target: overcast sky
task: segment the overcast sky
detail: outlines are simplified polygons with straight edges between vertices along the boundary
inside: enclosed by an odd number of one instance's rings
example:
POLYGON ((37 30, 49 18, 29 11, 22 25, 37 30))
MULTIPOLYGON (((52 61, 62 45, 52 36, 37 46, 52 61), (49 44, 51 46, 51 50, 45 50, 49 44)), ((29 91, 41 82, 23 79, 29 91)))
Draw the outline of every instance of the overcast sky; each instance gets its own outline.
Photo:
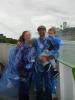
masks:
POLYGON ((18 38, 20 35, 24 30, 28 30, 32 31, 32 36, 36 36, 36 29, 38 26, 43 24, 44 25, 48 28, 48 27, 55 26, 59 27, 62 23, 63 21, 67 21, 69 25, 75 26, 75 0, 0 0, 0 33, 4 33, 6 36, 14 38, 18 38))

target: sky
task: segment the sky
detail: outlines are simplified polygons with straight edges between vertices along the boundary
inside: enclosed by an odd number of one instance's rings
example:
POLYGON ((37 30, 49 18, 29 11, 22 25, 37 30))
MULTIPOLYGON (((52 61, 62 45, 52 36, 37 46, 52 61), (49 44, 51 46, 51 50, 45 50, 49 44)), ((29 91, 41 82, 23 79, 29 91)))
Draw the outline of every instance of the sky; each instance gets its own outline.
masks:
POLYGON ((32 35, 32 37, 36 37, 37 35, 37 31, 36 31, 38 26, 40 25, 44 25, 48 28, 52 26, 54 26, 58 27, 65 21, 67 21, 69 26, 75 26, 75 0, 0 0, 0 33, 3 33, 5 36, 15 38, 19 38, 19 37, 24 30, 28 30, 31 31, 32 35))

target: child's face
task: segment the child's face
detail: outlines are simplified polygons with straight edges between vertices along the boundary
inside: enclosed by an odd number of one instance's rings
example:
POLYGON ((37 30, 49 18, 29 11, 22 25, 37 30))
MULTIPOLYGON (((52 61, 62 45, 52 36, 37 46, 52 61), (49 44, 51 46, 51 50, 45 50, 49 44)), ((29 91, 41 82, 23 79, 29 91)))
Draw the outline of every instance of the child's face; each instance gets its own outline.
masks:
POLYGON ((49 36, 54 36, 55 34, 56 33, 52 30, 49 30, 48 33, 49 36))
POLYGON ((40 59, 41 63, 44 63, 48 61, 50 59, 46 56, 41 56, 40 59))

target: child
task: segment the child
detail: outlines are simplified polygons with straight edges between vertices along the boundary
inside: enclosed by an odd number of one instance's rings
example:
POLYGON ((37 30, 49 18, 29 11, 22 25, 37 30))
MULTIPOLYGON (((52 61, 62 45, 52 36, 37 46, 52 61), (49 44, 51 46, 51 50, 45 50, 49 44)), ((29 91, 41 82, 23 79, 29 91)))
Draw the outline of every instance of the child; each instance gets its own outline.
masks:
MULTIPOLYGON (((61 40, 59 36, 57 36, 56 31, 57 30, 53 27, 48 30, 48 35, 47 40, 48 48, 47 48, 50 52, 51 54, 52 52, 53 56, 54 60, 53 58, 51 62, 52 63, 55 69, 56 70, 57 70, 57 66, 56 68, 57 64, 56 65, 57 61, 57 60, 59 56, 59 51, 61 43, 61 40)), ((55 71, 55 73, 56 73, 56 72, 55 71)))
POLYGON ((54 96, 56 99, 56 95, 52 95, 54 90, 55 93, 54 89, 54 85, 55 85, 57 84, 53 83, 53 78, 54 80, 55 74, 56 74, 54 69, 51 63, 51 61, 53 58, 53 54, 48 51, 49 50, 44 50, 44 51, 40 56, 40 61, 43 66, 43 71, 42 75, 44 80, 45 88, 45 95, 44 100, 52 100, 52 96, 54 96))
POLYGON ((61 39, 56 33, 56 29, 53 27, 49 29, 48 32, 48 36, 47 40, 48 44, 48 49, 52 52, 53 52, 55 58, 56 60, 59 56, 59 51, 62 40, 61 39))
POLYGON ((48 48, 47 48, 50 52, 51 53, 53 54, 53 59, 51 60, 50 61, 54 69, 52 83, 53 87, 52 88, 52 92, 54 96, 56 95, 57 81, 57 77, 59 74, 58 68, 59 64, 58 65, 58 60, 57 60, 59 56, 59 50, 62 43, 62 41, 60 37, 56 34, 56 30, 55 27, 53 27, 49 29, 48 32, 47 42, 48 44, 48 48))
POLYGON ((55 77, 55 70, 52 63, 51 62, 54 58, 53 58, 53 54, 52 53, 51 54, 49 50, 44 50, 43 53, 42 52, 39 58, 40 58, 40 61, 43 66, 43 72, 46 71, 50 69, 51 72, 51 77, 55 77), (47 65, 50 65, 50 66, 47 65), (51 67, 50 66, 51 66, 51 67), (50 67, 50 68, 49 68, 50 67))
MULTIPOLYGON (((40 64, 41 62, 43 69, 42 67, 43 71, 42 73, 41 71, 42 77, 42 85, 43 83, 43 78, 44 80, 45 90, 45 94, 43 96, 44 100, 52 100, 52 95, 51 88, 52 88, 51 84, 51 80, 53 75, 52 76, 53 72, 53 68, 50 62, 51 58, 51 55, 50 55, 48 50, 44 50, 40 55, 39 60, 40 58, 40 64)), ((42 90, 43 92, 43 89, 42 90)))

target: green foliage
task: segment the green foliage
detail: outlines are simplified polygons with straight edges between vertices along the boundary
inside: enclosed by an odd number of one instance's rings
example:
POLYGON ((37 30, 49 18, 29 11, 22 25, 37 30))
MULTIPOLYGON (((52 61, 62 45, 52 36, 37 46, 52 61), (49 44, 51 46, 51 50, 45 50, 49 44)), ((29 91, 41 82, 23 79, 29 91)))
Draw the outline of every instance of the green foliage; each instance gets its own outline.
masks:
POLYGON ((0 34, 0 43, 7 43, 16 44, 17 42, 17 40, 16 39, 8 38, 2 34, 0 34))

